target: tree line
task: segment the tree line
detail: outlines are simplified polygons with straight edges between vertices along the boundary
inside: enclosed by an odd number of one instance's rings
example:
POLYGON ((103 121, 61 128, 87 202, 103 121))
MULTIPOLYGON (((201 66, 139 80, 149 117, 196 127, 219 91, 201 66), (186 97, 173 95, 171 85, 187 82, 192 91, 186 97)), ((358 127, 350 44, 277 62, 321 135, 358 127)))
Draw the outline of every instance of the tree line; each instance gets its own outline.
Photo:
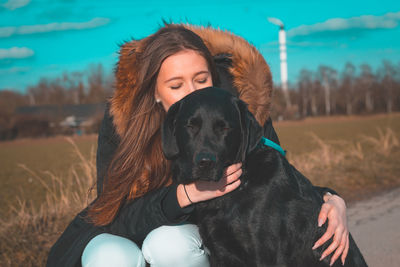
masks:
POLYGON ((65 72, 59 77, 51 79, 42 77, 35 85, 28 86, 25 93, 20 93, 12 90, 0 89, 1 102, 0 103, 0 114, 6 113, 10 114, 19 106, 61 105, 72 104, 87 104, 104 102, 107 97, 111 95, 113 88, 113 83, 114 79, 113 75, 104 71, 102 64, 91 65, 85 70, 80 72, 76 71, 71 73, 65 72))
POLYGON ((343 69, 339 71, 331 67, 324 65, 320 65, 316 71, 311 71, 306 69, 302 69, 299 74, 297 83, 292 85, 289 94, 291 106, 287 105, 283 93, 280 88, 276 88, 273 106, 273 114, 275 118, 295 118, 313 116, 348 115, 360 114, 389 113, 400 110, 400 62, 396 65, 389 61, 384 60, 380 66, 374 71, 371 66, 367 64, 363 64, 357 67, 350 62, 346 63, 343 69))
MULTIPOLYGON (((42 78, 34 85, 28 86, 25 93, 21 93, 11 90, 0 90, 0 140, 32 136, 47 136, 57 134, 63 134, 67 132, 62 130, 56 125, 65 118, 59 117, 55 117, 54 114, 48 114, 48 116, 23 114, 18 113, 18 108, 29 106, 59 106, 104 103, 108 97, 112 94, 114 79, 112 73, 107 73, 101 64, 95 64, 80 72, 76 71, 71 73, 65 72, 60 76, 55 78, 42 78)), ((97 116, 97 120, 102 118, 97 116)))
MULTIPOLYGON (((271 115, 273 119, 296 119, 311 116, 347 115, 360 114, 389 113, 400 110, 400 61, 397 65, 389 61, 385 61, 375 70, 368 64, 356 66, 350 62, 346 63, 342 70, 337 70, 329 66, 321 65, 314 71, 303 69, 299 72, 297 82, 290 85, 289 96, 291 101, 287 101, 279 85, 275 88, 271 115)), ((101 64, 89 66, 86 70, 80 72, 64 73, 60 76, 52 79, 42 78, 34 85, 29 86, 24 94, 9 90, 0 90, 0 139, 3 131, 9 131, 19 125, 47 125, 51 123, 48 118, 33 118, 26 115, 17 114, 18 107, 27 106, 82 104, 104 103, 111 94, 114 88, 114 75, 105 71, 101 64)))

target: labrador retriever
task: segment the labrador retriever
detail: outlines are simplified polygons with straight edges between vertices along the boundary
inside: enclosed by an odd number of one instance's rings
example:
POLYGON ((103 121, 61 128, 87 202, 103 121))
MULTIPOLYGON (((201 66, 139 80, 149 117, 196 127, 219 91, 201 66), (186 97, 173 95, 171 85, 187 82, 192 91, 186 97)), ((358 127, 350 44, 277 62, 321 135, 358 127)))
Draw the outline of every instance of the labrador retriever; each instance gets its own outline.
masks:
MULTIPOLYGON (((324 199, 315 191, 310 181, 289 164, 286 158, 273 148, 260 144, 262 137, 262 128, 248 110, 246 104, 226 91, 211 87, 193 92, 172 106, 168 112, 162 128, 162 144, 165 157, 171 160, 174 182, 187 184, 198 180, 217 181, 222 177, 225 168, 234 163, 243 162, 241 181, 241 186, 234 191, 221 197, 196 204, 196 216, 200 234, 206 247, 210 250, 210 265, 219 267, 252 266, 329 266, 330 256, 319 262, 322 253, 329 243, 315 250, 311 247, 326 230, 327 222, 320 228, 317 224, 317 217, 324 199)), ((367 266, 359 249, 350 235, 350 247, 345 266, 367 266)), ((338 259, 333 266, 343 266, 338 259)))

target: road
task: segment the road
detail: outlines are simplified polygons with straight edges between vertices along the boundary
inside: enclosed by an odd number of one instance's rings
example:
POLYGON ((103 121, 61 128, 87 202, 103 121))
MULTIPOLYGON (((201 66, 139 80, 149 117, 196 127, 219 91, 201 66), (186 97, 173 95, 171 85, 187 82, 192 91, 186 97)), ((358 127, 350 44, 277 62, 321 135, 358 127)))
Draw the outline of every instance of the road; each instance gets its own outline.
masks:
POLYGON ((350 231, 364 256, 364 257, 370 267, 396 267, 400 266, 400 187, 391 191, 372 198, 349 205, 348 210, 348 222, 350 231))

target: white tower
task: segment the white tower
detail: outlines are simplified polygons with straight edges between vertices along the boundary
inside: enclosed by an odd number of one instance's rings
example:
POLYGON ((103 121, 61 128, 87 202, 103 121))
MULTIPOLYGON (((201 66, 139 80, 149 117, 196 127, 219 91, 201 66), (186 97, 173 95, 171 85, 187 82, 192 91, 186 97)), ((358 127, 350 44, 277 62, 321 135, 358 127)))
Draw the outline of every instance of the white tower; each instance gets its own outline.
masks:
POLYGON ((290 107, 291 105, 288 89, 288 79, 287 62, 286 41, 286 33, 284 27, 284 25, 282 21, 276 18, 268 18, 268 21, 280 27, 279 34, 279 38, 280 60, 281 82, 281 83, 287 107, 290 107))

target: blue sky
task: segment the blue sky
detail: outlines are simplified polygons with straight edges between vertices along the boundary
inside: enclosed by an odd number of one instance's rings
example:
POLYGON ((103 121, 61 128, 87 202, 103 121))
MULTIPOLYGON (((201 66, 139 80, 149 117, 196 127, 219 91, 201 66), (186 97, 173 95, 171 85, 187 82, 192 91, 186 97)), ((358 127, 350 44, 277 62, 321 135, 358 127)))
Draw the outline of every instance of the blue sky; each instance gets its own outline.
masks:
POLYGON ((276 17, 283 21, 287 30, 289 82, 295 82, 302 67, 315 71, 320 64, 330 65, 340 71, 348 60, 357 66, 363 63, 368 63, 374 68, 378 67, 384 59, 389 60, 396 64, 400 63, 400 5, 398 1, 381 0, 377 1, 342 1, 297 1, 293 0, 257 1, 216 0, 188 1, 162 1, 156 0, 138 1, 98 0, 94 1, 52 0, 0 0, 0 89, 8 89, 24 92, 27 86, 36 84, 40 77, 57 77, 66 71, 70 72, 86 70, 91 63, 102 63, 106 70, 111 71, 116 63, 119 44, 132 38, 142 38, 157 30, 163 19, 179 22, 188 22, 198 25, 209 25, 230 31, 243 37, 259 49, 271 67, 274 82, 280 83, 278 37, 278 27, 268 22, 266 17, 276 17))

